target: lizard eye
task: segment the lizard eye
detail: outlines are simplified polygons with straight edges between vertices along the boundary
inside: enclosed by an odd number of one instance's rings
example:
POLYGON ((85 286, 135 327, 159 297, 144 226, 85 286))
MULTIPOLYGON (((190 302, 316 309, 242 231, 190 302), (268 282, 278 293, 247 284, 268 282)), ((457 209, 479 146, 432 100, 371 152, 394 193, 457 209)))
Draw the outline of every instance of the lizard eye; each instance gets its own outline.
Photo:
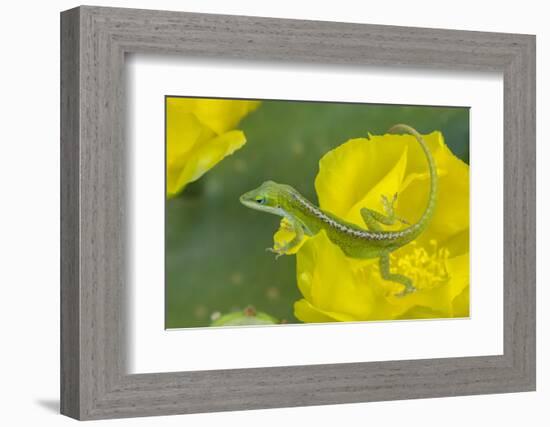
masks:
POLYGON ((256 202, 260 204, 264 204, 265 202, 265 198, 263 197, 258 197, 257 199, 256 197, 256 202))

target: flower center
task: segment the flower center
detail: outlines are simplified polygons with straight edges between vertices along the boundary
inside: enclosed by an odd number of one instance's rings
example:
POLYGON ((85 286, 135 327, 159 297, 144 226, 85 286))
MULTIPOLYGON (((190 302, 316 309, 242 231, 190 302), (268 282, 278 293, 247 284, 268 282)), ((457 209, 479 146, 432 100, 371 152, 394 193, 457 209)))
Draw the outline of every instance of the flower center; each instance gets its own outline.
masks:
POLYGON ((438 248, 436 240, 430 240, 428 248, 420 247, 414 241, 408 247, 410 248, 407 253, 391 254, 390 259, 390 265, 394 267, 395 272, 402 274, 412 279, 414 286, 418 289, 432 289, 445 283, 449 278, 446 266, 446 262, 449 256, 449 251, 446 247, 438 248))

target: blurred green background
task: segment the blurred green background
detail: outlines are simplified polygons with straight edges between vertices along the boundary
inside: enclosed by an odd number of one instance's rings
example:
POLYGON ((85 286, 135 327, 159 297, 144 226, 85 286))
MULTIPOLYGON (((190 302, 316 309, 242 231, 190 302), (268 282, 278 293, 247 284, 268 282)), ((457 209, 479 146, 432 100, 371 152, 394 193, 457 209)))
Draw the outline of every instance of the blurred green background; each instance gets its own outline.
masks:
POLYGON ((402 106, 367 104, 278 101, 263 101, 260 107, 242 120, 237 128, 244 131, 248 142, 244 147, 222 161, 197 181, 188 185, 180 195, 166 202, 166 328, 200 327, 210 325, 213 312, 224 314, 251 306, 276 318, 291 323, 298 322, 293 314, 293 303, 300 298, 295 279, 295 256, 283 256, 276 260, 274 254, 264 250, 273 245, 273 233, 278 229, 279 219, 274 216, 247 209, 239 203, 239 196, 269 179, 291 185, 312 201, 317 203, 314 184, 320 158, 328 151, 351 138, 364 137, 368 133, 383 134, 395 123, 404 123, 412 126, 422 133, 441 130, 449 147, 460 158, 469 164, 469 108, 402 106))

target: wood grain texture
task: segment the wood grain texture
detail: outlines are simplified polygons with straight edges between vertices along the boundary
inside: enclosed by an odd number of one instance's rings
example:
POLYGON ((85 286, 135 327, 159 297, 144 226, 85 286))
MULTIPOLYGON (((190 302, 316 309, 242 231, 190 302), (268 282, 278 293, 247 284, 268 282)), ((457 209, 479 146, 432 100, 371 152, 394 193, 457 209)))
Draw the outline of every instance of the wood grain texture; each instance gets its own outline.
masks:
POLYGON ((535 390, 535 36, 232 16, 91 7, 82 7, 62 13, 62 92, 61 96, 62 224, 62 364, 61 393, 62 413, 78 419, 93 419, 327 404, 535 390), (126 166, 124 55, 128 53, 175 54, 190 57, 207 57, 289 62, 298 67, 306 63, 351 67, 379 65, 457 70, 501 71, 504 76, 504 152, 505 156, 504 205, 504 355, 496 356, 188 372, 128 375, 125 368, 126 344, 125 304, 129 276, 126 253, 129 239, 126 221, 127 197, 126 166))
POLYGON ((61 412, 73 417, 78 417, 80 413, 80 385, 79 376, 80 370, 79 343, 80 333, 79 328, 80 310, 79 265, 79 164, 79 99, 80 95, 79 68, 79 10, 71 10, 64 14, 61 21, 61 97, 60 162, 62 166, 61 177, 61 225, 61 275, 61 295, 60 299, 61 317, 61 337, 60 341, 61 367, 60 373, 61 399, 61 412))

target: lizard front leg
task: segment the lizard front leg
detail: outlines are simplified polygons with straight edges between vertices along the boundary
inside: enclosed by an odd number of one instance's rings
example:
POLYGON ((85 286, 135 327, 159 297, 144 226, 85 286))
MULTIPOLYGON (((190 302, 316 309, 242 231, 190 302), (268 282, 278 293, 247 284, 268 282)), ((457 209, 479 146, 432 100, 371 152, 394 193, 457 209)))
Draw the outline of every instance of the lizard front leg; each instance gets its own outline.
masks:
POLYGON ((401 284, 405 286, 404 290, 396 295, 400 297, 411 293, 416 290, 411 279, 403 275, 390 272, 390 258, 388 252, 384 252, 380 255, 379 262, 380 272, 383 279, 401 284))
POLYGON ((266 248, 267 251, 274 252, 276 255, 276 260, 282 255, 290 251, 301 243, 305 236, 304 230, 302 225, 298 221, 291 219, 287 218, 287 221, 284 221, 283 224, 284 229, 288 231, 292 232, 296 235, 290 240, 281 245, 276 243, 273 248, 266 248))

